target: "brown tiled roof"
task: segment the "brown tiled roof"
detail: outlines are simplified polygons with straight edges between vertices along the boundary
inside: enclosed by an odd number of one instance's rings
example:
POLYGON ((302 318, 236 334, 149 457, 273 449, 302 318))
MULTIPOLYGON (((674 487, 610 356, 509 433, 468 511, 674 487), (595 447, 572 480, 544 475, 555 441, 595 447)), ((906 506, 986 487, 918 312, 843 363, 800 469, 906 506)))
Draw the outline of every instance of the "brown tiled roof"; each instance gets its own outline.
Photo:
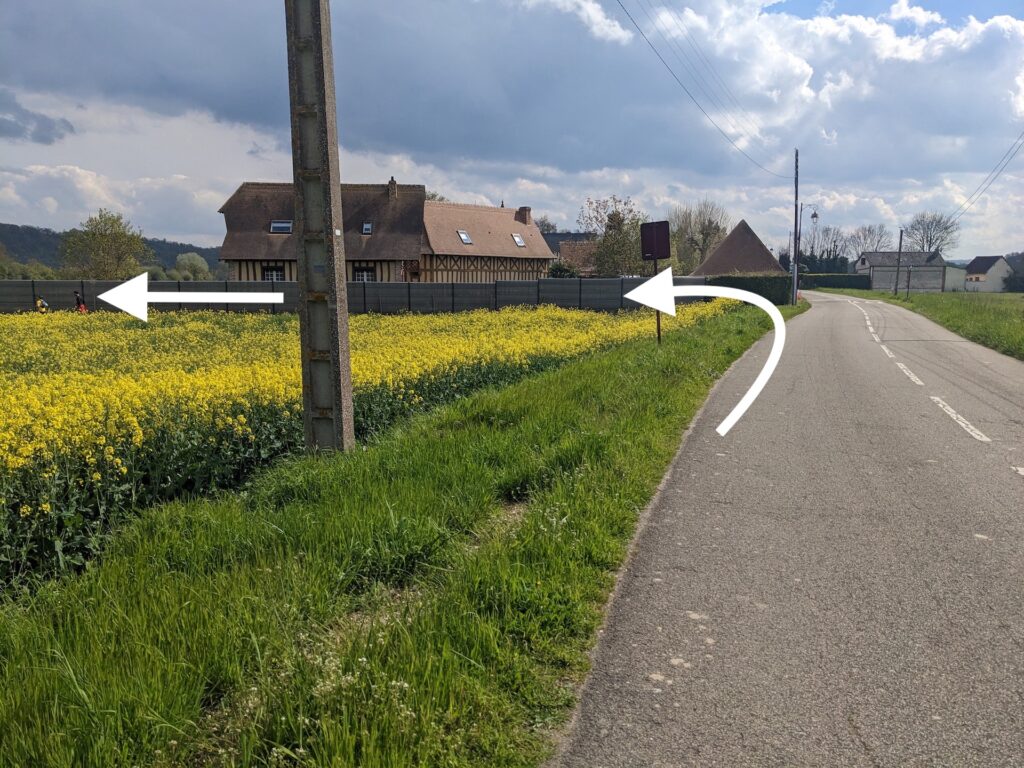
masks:
POLYGON ((429 246, 435 254, 454 255, 476 255, 506 257, 553 259, 553 255, 536 224, 532 220, 529 209, 502 208, 432 201, 426 201, 423 220, 429 246), (471 245, 464 244, 458 234, 459 230, 467 231, 472 241, 471 245), (525 247, 518 247, 512 234, 519 234, 525 242, 525 247))
MULTIPOLYGON (((417 260, 425 250, 423 231, 423 209, 426 192, 423 185, 341 184, 345 252, 347 260, 417 260), (373 235, 362 236, 363 222, 373 222, 373 235)), ((227 230, 220 257, 222 261, 255 260, 296 260, 298 243, 295 235, 270 234, 269 228, 271 220, 292 220, 294 216, 294 193, 292 183, 266 183, 244 182, 219 211, 224 214, 227 230)))
POLYGON ((768 249, 750 227, 745 220, 742 220, 716 249, 691 275, 698 276, 713 276, 740 273, 786 273, 768 249))

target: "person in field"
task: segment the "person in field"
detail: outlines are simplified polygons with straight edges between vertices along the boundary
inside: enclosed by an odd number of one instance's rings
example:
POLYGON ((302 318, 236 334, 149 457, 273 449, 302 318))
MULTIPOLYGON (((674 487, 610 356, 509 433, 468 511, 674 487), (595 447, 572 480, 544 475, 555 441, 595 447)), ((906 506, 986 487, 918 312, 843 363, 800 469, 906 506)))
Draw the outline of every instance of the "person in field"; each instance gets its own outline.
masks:
POLYGON ((38 313, 43 314, 47 313, 48 309, 48 305, 42 296, 36 297, 35 306, 38 313))
POLYGON ((78 291, 74 291, 75 303, 77 312, 83 314, 88 312, 86 304, 83 298, 78 291))

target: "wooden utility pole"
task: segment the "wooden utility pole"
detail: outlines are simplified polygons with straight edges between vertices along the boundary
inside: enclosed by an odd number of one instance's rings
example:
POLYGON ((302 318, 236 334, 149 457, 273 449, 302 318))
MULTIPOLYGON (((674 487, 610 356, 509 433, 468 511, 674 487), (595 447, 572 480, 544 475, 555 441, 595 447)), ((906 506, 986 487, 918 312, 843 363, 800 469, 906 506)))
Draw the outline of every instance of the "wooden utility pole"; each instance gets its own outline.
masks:
POLYGON ((903 247, 904 230, 901 227, 899 235, 899 244, 895 278, 893 295, 897 297, 899 288, 899 280, 903 247))
POLYGON ((794 217, 794 251, 792 255, 792 289, 791 302, 794 306, 797 302, 798 292, 798 279, 800 243, 800 214, 799 191, 799 149, 795 150, 795 174, 794 178, 795 190, 794 217))
POLYGON ((285 0, 295 202, 294 231, 298 244, 299 306, 305 440, 308 450, 348 450, 354 447, 354 434, 345 265, 336 106, 329 0, 285 0))

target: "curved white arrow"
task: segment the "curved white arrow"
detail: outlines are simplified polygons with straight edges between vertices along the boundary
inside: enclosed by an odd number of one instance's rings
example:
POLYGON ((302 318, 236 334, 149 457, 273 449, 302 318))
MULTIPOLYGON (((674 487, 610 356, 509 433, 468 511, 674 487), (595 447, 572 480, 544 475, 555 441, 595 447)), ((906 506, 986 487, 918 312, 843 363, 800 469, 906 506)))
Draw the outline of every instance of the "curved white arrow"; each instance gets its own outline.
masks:
POLYGON ((143 273, 98 296, 97 298, 145 322, 148 318, 148 305, 152 303, 191 304, 228 304, 248 303, 284 304, 284 294, 280 292, 148 292, 148 273, 143 273))
POLYGON ((671 268, 663 271, 625 295, 628 299, 674 316, 676 312, 675 297, 713 297, 733 299, 754 305, 768 313, 774 324, 774 340, 767 362, 749 390, 738 404, 716 430, 723 437, 727 434, 755 401, 775 371, 785 346, 786 330, 784 318, 774 304, 760 295, 735 288, 705 285, 674 286, 671 268))

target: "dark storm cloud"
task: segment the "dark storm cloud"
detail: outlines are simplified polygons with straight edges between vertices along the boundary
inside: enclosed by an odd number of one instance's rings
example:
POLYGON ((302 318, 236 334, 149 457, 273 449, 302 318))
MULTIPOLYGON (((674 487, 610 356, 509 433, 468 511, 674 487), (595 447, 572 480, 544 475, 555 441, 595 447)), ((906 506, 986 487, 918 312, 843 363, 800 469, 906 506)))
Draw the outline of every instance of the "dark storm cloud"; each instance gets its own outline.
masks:
POLYGON ((66 119, 53 117, 27 109, 20 104, 15 94, 8 89, 0 87, 0 139, 26 140, 42 144, 52 144, 75 130, 73 125, 66 119))

